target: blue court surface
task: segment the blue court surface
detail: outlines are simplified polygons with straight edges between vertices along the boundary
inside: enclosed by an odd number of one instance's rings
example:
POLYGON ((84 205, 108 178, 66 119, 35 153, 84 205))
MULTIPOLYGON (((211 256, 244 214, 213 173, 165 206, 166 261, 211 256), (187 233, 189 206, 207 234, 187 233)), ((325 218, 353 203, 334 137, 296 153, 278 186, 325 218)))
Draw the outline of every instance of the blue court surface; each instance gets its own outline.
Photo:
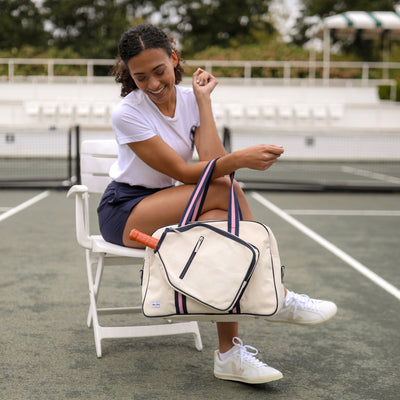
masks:
MULTIPOLYGON (((78 246, 75 239, 74 202, 66 198, 66 190, 0 190, 0 236, 1 258, 0 323, 1 375, 0 398, 12 400, 59 399, 136 400, 159 399, 184 400, 249 399, 296 400, 303 399, 390 400, 400 399, 400 272, 400 193, 319 193, 245 192, 256 219, 270 226, 278 241, 282 263, 286 266, 286 287, 313 297, 333 300, 338 306, 338 313, 331 321, 313 328, 251 320, 240 323, 240 335, 245 343, 257 348, 261 359, 282 372, 285 378, 268 384, 252 385, 217 380, 213 375, 213 353, 217 346, 216 327, 211 323, 199 323, 204 347, 202 352, 196 351, 191 336, 105 340, 103 344, 103 358, 97 359, 92 331, 85 326, 89 301, 83 249, 78 246)), ((116 268, 109 272, 108 286, 103 288, 114 301, 130 304, 140 302, 139 266, 116 268)), ((141 316, 115 317, 115 323, 149 322, 141 316)), ((93 213, 93 226, 97 222, 93 213)))

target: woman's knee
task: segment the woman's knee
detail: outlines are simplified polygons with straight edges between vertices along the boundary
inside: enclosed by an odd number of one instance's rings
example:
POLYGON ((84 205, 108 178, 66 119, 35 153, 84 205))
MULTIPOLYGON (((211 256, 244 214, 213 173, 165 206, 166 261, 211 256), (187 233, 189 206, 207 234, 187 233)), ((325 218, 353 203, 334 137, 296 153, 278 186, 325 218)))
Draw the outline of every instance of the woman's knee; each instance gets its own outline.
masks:
MULTIPOLYGON (((231 187, 231 181, 229 177, 222 177, 213 180, 210 184, 205 206, 207 206, 224 210, 228 210, 229 199, 231 187)), ((239 202, 242 206, 247 204, 247 201, 243 191, 242 190, 239 183, 234 179, 234 186, 239 202)))
POLYGON ((220 206, 217 208, 227 209, 228 205, 230 190, 230 179, 225 177, 220 177, 222 178, 217 178, 213 180, 210 184, 208 194, 206 199, 217 202, 216 206, 220 206))
MULTIPOLYGON (((213 190, 211 193, 210 198, 214 196, 216 201, 213 204, 214 208, 221 209, 227 211, 228 209, 230 190, 231 186, 231 182, 230 178, 219 178, 212 181, 213 186, 213 190)), ((253 220, 253 215, 250 208, 245 195, 239 183, 234 179, 234 188, 236 193, 243 217, 243 219, 248 220, 253 220)))
MULTIPOLYGON (((210 187, 217 191, 220 195, 225 197, 230 195, 231 183, 231 182, 230 178, 226 177, 222 177, 216 179, 211 182, 210 187)), ((233 182, 235 191, 239 199, 245 199, 245 195, 239 183, 235 180, 233 182)))

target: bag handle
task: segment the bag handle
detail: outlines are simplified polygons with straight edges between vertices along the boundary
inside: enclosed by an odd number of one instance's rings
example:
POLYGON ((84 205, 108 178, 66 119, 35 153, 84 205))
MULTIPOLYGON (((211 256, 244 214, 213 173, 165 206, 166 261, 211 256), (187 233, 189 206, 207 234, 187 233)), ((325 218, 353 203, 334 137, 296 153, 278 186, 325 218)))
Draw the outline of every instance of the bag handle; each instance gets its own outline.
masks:
POLYGON ((239 234, 239 221, 243 220, 242 214, 240 206, 235 189, 234 184, 234 171, 230 175, 231 185, 230 189, 230 193, 228 209, 228 231, 238 236, 239 234))
MULTIPOLYGON (((204 169, 187 205, 178 226, 183 226, 192 221, 197 221, 203 207, 211 180, 211 178, 217 159, 214 159, 209 162, 204 169)), ((230 176, 231 183, 228 210, 228 231, 236 235, 239 235, 239 221, 242 220, 242 215, 236 192, 234 186, 234 171, 230 176)))

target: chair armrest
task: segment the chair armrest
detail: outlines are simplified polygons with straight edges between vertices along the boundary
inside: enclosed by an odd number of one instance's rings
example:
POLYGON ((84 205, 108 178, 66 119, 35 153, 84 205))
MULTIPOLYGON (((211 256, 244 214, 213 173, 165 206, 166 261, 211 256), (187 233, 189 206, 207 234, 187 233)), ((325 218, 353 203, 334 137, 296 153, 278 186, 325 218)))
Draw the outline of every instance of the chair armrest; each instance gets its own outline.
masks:
POLYGON ((67 198, 70 198, 78 194, 88 193, 88 189, 87 186, 83 185, 73 185, 69 190, 67 194, 67 198))
POLYGON ((79 245, 87 249, 92 249, 92 240, 90 235, 89 216, 88 188, 84 185, 75 185, 70 188, 67 194, 68 198, 75 198, 75 206, 76 228, 76 235, 77 241, 79 245))

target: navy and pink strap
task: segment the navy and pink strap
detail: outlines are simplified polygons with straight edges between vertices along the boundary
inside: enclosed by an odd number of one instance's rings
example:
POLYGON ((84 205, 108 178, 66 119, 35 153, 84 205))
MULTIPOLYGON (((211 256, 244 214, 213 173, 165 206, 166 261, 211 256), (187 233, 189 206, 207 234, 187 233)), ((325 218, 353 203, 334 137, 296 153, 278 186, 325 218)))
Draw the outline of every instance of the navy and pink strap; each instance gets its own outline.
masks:
MULTIPOLYGON (((190 222, 197 221, 201 213, 208 190, 211 180, 212 175, 217 159, 214 159, 207 164, 193 192, 180 221, 178 226, 184 226, 190 222)), ((238 235, 239 233, 239 222, 242 218, 240 207, 234 185, 234 172, 230 176, 231 183, 228 210, 228 231, 233 234, 238 235)))
MULTIPOLYGON (((197 221, 201 213, 208 190, 211 180, 212 175, 217 159, 214 159, 207 164, 196 186, 186 207, 178 226, 185 226, 190 222, 197 221)), ((231 183, 228 210, 228 231, 237 236, 239 235, 239 221, 242 220, 242 215, 234 185, 234 172, 230 176, 231 183)), ((186 297, 179 292, 175 292, 175 306, 177 314, 187 314, 186 301, 186 297)), ((231 310, 231 313, 240 313, 239 303, 231 310)))

